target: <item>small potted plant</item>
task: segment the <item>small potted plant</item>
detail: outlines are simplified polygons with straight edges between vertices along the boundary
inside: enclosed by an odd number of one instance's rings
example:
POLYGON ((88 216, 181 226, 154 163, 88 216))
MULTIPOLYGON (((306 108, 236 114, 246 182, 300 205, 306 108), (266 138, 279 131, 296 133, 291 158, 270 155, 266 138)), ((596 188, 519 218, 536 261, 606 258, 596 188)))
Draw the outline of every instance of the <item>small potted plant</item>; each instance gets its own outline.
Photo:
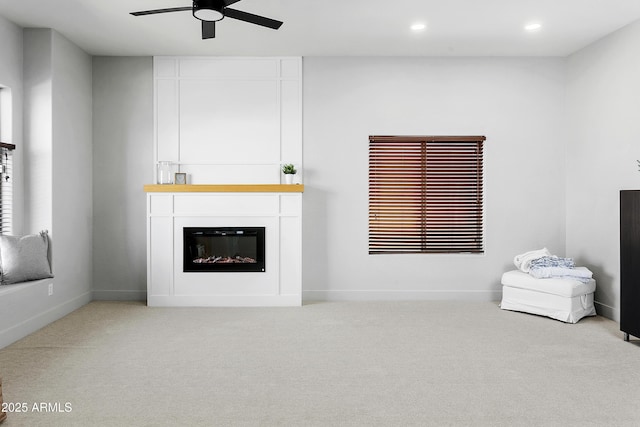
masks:
POLYGON ((293 178, 297 171, 294 165, 292 164, 284 164, 281 169, 285 177, 285 183, 288 184, 292 184, 293 182, 293 178))

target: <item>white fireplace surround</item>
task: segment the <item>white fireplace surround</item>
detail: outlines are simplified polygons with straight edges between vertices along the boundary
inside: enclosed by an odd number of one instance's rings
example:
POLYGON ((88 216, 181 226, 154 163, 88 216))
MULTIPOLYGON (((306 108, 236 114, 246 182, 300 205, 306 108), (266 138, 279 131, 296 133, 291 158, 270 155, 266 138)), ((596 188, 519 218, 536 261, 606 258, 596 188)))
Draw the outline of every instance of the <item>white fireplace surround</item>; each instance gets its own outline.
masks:
POLYGON ((194 57, 168 56, 154 58, 154 165, 161 160, 173 163, 175 171, 186 174, 187 185, 146 186, 148 209, 148 265, 147 302, 151 306, 301 306, 302 261, 301 256, 302 185, 282 185, 281 165, 292 162, 299 171, 295 183, 303 183, 302 144, 302 57, 194 57), (265 272, 183 272, 183 227, 228 227, 232 226, 265 227, 265 272))
POLYGON ((148 269, 147 302, 149 306, 301 306, 302 259, 301 254, 302 242, 301 233, 302 193, 193 193, 149 192, 147 196, 148 218, 148 239, 147 243, 148 269), (233 226, 265 227, 265 272, 183 272, 183 227, 229 227, 233 226))
POLYGON ((186 173, 188 184, 265 184, 280 183, 283 179, 280 169, 283 164, 292 163, 299 170, 295 182, 303 183, 302 144, 302 57, 154 57, 154 168, 158 161, 173 162, 177 172, 186 173))

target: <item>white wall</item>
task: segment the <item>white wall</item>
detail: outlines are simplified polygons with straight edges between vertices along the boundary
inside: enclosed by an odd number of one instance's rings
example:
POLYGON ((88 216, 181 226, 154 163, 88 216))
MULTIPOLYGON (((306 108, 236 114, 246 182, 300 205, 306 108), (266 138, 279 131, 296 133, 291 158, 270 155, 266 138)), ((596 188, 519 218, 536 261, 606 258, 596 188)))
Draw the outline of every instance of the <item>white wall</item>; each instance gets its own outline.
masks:
POLYGON ((514 255, 545 246, 558 255, 565 255, 564 124, 564 64, 562 59, 492 59, 368 58, 304 58, 304 140, 305 186, 303 220, 303 286, 305 299, 410 299, 423 298, 500 299, 500 274, 511 267, 514 255), (368 135, 485 135, 485 178, 486 252, 481 256, 459 255, 368 255, 368 135))
POLYGON ((94 196, 93 219, 93 294, 95 299, 118 300, 122 299, 145 300, 146 294, 146 197, 142 186, 153 182, 153 76, 152 57, 94 57, 93 62, 93 192, 94 196))
POLYGON ((569 57, 567 69, 567 112, 570 135, 567 146, 567 252, 594 271, 597 282, 596 299, 598 312, 619 321, 619 190, 640 188, 640 175, 636 160, 640 158, 640 57, 637 50, 640 45, 640 22, 636 22, 569 57))

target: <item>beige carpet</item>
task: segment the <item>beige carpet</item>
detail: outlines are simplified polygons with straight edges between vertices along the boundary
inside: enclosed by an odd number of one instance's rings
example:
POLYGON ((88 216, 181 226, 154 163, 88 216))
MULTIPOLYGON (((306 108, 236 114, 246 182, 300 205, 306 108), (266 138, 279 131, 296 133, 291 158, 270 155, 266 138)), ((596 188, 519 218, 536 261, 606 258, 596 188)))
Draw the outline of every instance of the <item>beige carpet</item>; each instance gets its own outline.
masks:
POLYGON ((637 341, 624 342, 616 323, 600 317, 586 318, 574 326, 542 317, 500 310, 495 303, 418 302, 326 303, 308 304, 300 308, 174 309, 149 308, 137 303, 93 302, 59 321, 0 351, 0 366, 5 402, 26 404, 27 412, 10 414, 3 426, 354 426, 501 426, 574 426, 640 426, 640 346, 637 341))

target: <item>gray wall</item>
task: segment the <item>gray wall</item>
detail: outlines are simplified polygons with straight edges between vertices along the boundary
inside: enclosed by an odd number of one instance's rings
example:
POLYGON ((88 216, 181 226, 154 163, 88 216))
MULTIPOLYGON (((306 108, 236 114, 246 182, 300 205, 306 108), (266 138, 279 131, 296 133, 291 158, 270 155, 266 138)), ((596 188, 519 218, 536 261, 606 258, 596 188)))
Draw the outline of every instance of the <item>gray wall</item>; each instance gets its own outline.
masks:
MULTIPOLYGON (((545 246, 558 255, 565 255, 564 196, 564 156, 559 150, 564 140, 564 62, 559 59, 304 58, 304 159, 306 191, 304 196, 303 283, 306 299, 392 299, 435 298, 495 299, 499 298, 499 277, 517 253, 545 246), (482 134, 488 137, 486 148, 486 254, 482 256, 367 256, 367 137, 371 134, 482 134)), ((145 197, 141 187, 153 180, 152 147, 152 70, 150 58, 94 58, 94 297, 98 299, 143 299, 146 288, 145 197)))
MULTIPOLYGON (((617 190, 636 187, 636 173, 637 107, 632 98, 636 91, 638 60, 631 54, 639 32, 637 23, 566 59, 304 58, 304 159, 306 191, 304 197, 304 298, 482 298, 499 296, 499 277, 517 253, 545 246, 556 254, 570 256, 595 271, 599 283, 596 297, 600 312, 616 318, 618 290, 617 190), (366 253, 367 135, 396 133, 421 134, 486 134, 486 254, 482 256, 439 256, 369 257, 366 253)), ((140 186, 152 181, 152 74, 150 58, 94 58, 94 277, 96 298, 143 298, 145 289, 144 196, 140 186)))
POLYGON ((640 189, 640 175, 636 160, 640 158, 640 58, 638 51, 640 44, 640 21, 605 38, 570 57, 568 61, 567 110, 568 123, 571 131, 567 149, 567 251, 581 263, 589 265, 597 279, 596 299, 598 303, 597 312, 619 321, 619 191, 625 189, 640 189))
POLYGON ((93 175, 94 211, 93 245, 94 285, 94 298, 111 300, 128 299, 144 300, 146 296, 146 197, 142 186, 153 182, 153 79, 152 58, 120 57, 94 57, 93 62, 93 90, 94 94, 93 115, 94 168, 93 175))
POLYGON ((90 56, 57 32, 52 31, 52 57, 53 155, 52 159, 53 195, 52 199, 53 211, 53 224, 52 233, 54 257, 53 266, 56 277, 54 300, 67 303, 74 301, 75 306, 90 302, 92 285, 92 231, 93 227, 92 158, 92 64, 90 56))
POLYGON ((24 143, 25 157, 28 161, 23 164, 25 179, 25 204, 24 233, 35 233, 41 230, 46 229, 53 232, 53 90, 53 51, 52 47, 53 39, 53 31, 48 29, 30 29, 24 31, 24 85, 25 89, 24 106, 24 143))
POLYGON ((516 254, 546 246, 553 253, 565 256, 564 63, 562 59, 497 59, 371 58, 304 58, 304 157, 305 177, 303 247, 303 283, 305 299, 418 299, 422 298, 499 299, 501 294, 500 277, 505 270, 513 268, 512 259, 516 254), (485 135, 485 191, 486 253, 482 255, 368 255, 368 135, 485 135))
MULTIPOLYGON (((13 109, 12 132, 13 136, 12 143, 16 144, 14 158, 14 209, 19 209, 22 214, 23 198, 22 170, 24 149, 22 128, 23 124, 22 114, 23 102, 23 33, 22 29, 0 16, 0 50, 2 57, 0 64, 0 84, 11 89, 13 109)), ((26 296, 0 288, 0 348, 26 335, 29 331, 19 330, 19 325, 33 316, 38 308, 29 303, 26 298, 38 294, 38 290, 30 290, 26 296)), ((17 212, 14 219, 14 232, 22 233, 22 215, 17 212), (20 225, 16 224, 16 219, 20 221, 20 225)))
POLYGON ((21 145, 24 149, 24 158, 15 168, 24 170, 24 184, 23 192, 25 209, 23 233, 49 229, 52 239, 53 253, 54 295, 48 296, 47 283, 39 282, 32 284, 16 285, 0 290, 0 347, 38 329, 89 302, 91 298, 92 247, 91 137, 92 122, 91 57, 53 30, 40 30, 26 29, 23 40, 16 40, 24 58, 23 82, 24 98, 23 124, 26 131, 21 145))
POLYGON ((14 164, 15 164, 13 181, 14 189, 14 213, 13 224, 15 233, 21 233, 23 228, 23 219, 24 212, 23 208, 24 200, 22 196, 23 192, 23 164, 24 150, 22 145, 23 139, 23 116, 22 112, 23 106, 23 30, 0 15, 0 50, 1 54, 0 67, 0 85, 10 88, 13 106, 11 129, 12 139, 11 143, 16 144, 16 149, 14 153, 14 164))

